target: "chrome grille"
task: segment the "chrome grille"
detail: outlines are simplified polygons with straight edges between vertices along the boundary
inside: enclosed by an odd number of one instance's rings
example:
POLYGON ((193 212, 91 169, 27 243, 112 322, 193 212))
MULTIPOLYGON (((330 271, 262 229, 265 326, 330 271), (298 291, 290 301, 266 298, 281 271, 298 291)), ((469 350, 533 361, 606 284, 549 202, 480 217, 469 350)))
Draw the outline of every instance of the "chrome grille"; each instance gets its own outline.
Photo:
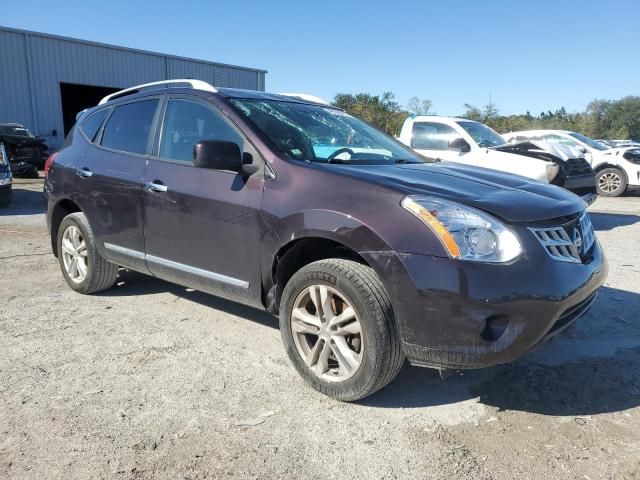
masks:
POLYGON ((560 261, 575 263, 581 263, 584 254, 590 250, 595 240, 595 236, 592 224, 588 215, 585 211, 577 221, 573 221, 563 225, 554 227, 538 228, 529 228, 544 248, 551 258, 560 261))
POLYGON ((579 220, 581 231, 583 239, 583 247, 582 252, 584 253, 588 252, 591 248, 595 240, 595 234, 593 226, 589 216, 587 212, 584 212, 579 220))

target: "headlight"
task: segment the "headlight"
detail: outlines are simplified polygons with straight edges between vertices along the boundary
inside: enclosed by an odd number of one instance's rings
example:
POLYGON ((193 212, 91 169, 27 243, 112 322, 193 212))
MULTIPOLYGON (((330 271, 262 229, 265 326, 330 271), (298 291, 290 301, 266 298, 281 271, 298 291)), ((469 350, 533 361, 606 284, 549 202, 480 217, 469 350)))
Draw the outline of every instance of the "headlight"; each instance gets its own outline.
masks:
POLYGON ((459 204, 427 196, 412 195, 404 198, 401 203, 402 207, 408 210, 428 226, 439 239, 451 257, 456 259, 481 262, 500 263, 508 262, 519 256, 522 252, 522 247, 516 235, 496 219, 476 209, 459 204))
POLYGON ((546 165, 547 175, 548 181, 551 182, 556 177, 559 172, 559 165, 558 165, 554 163, 550 163, 546 165))

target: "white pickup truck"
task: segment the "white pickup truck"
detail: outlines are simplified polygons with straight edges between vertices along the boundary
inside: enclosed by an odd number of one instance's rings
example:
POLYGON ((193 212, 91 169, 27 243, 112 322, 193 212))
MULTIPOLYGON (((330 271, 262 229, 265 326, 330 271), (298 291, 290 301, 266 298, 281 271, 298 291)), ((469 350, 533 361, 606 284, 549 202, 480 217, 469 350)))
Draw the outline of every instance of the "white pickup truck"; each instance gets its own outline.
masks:
POLYGON ((412 116, 405 120, 399 137, 400 141, 426 157, 472 165, 506 172, 561 186, 583 197, 589 204, 596 198, 595 179, 593 169, 578 150, 561 145, 552 145, 541 142, 529 141, 507 145, 506 140, 496 132, 482 123, 459 118, 435 116, 412 116))

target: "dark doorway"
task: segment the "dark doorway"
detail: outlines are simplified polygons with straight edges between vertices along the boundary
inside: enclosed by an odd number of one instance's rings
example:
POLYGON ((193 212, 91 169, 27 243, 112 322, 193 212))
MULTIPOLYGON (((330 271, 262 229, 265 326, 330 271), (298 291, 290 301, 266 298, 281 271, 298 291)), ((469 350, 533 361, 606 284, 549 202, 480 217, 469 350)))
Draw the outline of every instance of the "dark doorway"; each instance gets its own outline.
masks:
POLYGON ((86 108, 95 106, 103 97, 119 90, 119 89, 104 87, 65 83, 60 83, 61 98, 63 118, 64 134, 65 137, 73 126, 76 120, 76 114, 86 108))

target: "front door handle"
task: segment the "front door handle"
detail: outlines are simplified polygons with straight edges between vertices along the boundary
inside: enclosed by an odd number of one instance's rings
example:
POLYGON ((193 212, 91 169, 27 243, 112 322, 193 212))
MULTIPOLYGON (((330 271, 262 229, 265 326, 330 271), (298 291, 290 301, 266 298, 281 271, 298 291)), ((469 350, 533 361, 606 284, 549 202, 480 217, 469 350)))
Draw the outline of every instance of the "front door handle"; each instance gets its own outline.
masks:
POLYGON ((84 178, 88 178, 92 176, 94 174, 86 167, 81 168, 83 169, 79 169, 76 171, 77 175, 84 178))
POLYGON ((146 183, 145 185, 145 189, 149 191, 158 192, 166 192, 168 189, 166 185, 162 184, 163 183, 157 180, 155 181, 146 183))

